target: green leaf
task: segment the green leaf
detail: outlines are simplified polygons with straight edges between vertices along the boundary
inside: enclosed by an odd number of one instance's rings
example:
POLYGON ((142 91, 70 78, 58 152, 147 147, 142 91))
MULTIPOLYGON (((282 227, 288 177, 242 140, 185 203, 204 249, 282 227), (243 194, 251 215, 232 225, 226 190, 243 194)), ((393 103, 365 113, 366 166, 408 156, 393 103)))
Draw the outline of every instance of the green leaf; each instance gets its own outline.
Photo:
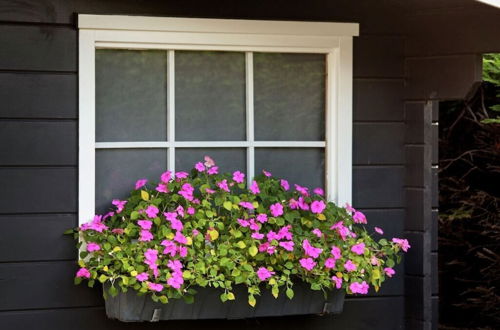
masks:
POLYGON ((168 303, 168 298, 164 295, 163 295, 159 297, 159 301, 164 304, 168 303))
POLYGON ((109 292, 112 297, 113 297, 117 296, 118 292, 118 289, 114 286, 112 286, 109 288, 109 292))
POLYGON ((149 199, 149 197, 150 197, 148 192, 144 190, 141 190, 141 198, 146 201, 150 200, 149 199))
POLYGON ((258 248, 255 246, 251 246, 248 250, 249 254, 253 257, 253 256, 257 255, 258 251, 258 248))
POLYGON ((138 219, 139 215, 140 214, 136 211, 132 211, 130 215, 131 220, 134 220, 138 219))
POLYGON ((278 298, 279 294, 279 287, 276 285, 273 286, 271 291, 273 296, 276 298, 278 298))
POLYGON ((255 307, 256 303, 256 300, 254 296, 253 295, 249 295, 248 298, 248 302, 250 306, 255 307))
POLYGON ((228 297, 226 293, 222 293, 220 296, 220 298, 222 302, 226 302, 228 299, 228 297))
POLYGON ((109 277, 103 274, 101 274, 98 279, 100 283, 102 283, 106 282, 109 277))
POLYGON ((286 293, 286 294, 289 299, 293 299, 294 295, 294 291, 290 288, 287 288, 286 293))
POLYGON ((231 211, 232 209, 232 203, 229 201, 225 201, 223 204, 223 206, 226 210, 231 211))
POLYGON ((230 291, 227 295, 227 299, 230 300, 235 300, 235 295, 231 292, 230 291))
POLYGON ((238 243, 237 241, 237 245, 240 249, 244 249, 246 246, 246 245, 243 241, 239 241, 238 243))

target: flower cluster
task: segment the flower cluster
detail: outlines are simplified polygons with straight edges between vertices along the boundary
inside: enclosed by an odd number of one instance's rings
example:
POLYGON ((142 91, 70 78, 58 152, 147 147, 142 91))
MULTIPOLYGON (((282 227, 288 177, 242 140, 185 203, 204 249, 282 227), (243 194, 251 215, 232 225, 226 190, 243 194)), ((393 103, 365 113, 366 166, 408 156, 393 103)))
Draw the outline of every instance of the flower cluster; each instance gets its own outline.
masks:
POLYGON ((411 247, 406 239, 396 238, 389 240, 377 236, 383 234, 383 230, 375 226, 373 233, 364 226, 367 222, 365 215, 351 206, 340 207, 326 200, 322 188, 311 189, 275 177, 267 170, 246 185, 244 172, 218 174, 218 168, 210 157, 205 157, 205 161, 196 163, 192 172, 163 172, 158 184, 152 185, 145 179, 138 180, 128 199, 111 201, 113 210, 103 215, 96 215, 93 220, 74 230, 75 237, 79 238, 80 258, 75 280, 78 284, 85 278, 91 287, 96 281, 111 283, 109 294, 114 295, 120 290, 133 289, 141 293, 149 293, 154 300, 166 303, 169 299, 182 297, 188 302, 194 301, 195 287, 220 287, 222 301, 235 299, 234 285, 245 285, 248 289, 248 303, 253 306, 262 289, 270 289, 275 298, 282 292, 292 299, 294 282, 308 282, 313 290, 344 290, 349 294, 367 294, 371 288, 377 291, 385 280, 395 275, 394 265, 401 260, 401 251, 405 252, 411 247))

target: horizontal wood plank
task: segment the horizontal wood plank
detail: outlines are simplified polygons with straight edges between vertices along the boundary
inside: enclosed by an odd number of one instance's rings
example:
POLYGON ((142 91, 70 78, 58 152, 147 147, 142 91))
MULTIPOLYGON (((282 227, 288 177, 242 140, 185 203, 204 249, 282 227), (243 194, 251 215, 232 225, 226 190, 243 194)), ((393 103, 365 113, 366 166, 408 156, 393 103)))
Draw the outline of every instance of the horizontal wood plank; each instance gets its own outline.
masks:
POLYGON ((354 121, 402 121, 404 117, 403 98, 403 80, 383 80, 371 79, 367 80, 363 79, 354 79, 353 90, 353 115, 354 121))
POLYGON ((404 49, 405 39, 401 36, 367 35, 361 35, 357 38, 354 38, 353 49, 354 58, 353 65, 353 77, 386 78, 404 77, 404 49))
POLYGON ((355 123, 353 129, 353 164, 358 165, 383 164, 403 164, 405 159, 404 152, 404 123, 355 123))
POLYGON ((355 166, 353 170, 353 205, 357 208, 399 208, 404 206, 403 192, 404 178, 405 170, 403 166, 355 166))

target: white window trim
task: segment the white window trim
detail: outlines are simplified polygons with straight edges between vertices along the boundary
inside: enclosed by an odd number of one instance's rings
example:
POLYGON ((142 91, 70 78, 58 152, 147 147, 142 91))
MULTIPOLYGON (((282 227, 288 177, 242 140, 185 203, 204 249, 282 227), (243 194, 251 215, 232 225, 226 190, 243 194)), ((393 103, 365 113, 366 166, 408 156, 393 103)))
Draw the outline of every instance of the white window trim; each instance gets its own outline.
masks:
POLYGON ((254 176, 254 147, 325 147, 325 179, 327 198, 341 205, 351 202, 352 194, 352 38, 359 33, 358 23, 301 22, 153 17, 102 15, 78 15, 79 37, 79 223, 85 223, 93 217, 95 208, 95 150, 102 148, 168 148, 168 169, 175 169, 175 147, 247 147, 247 170, 249 179, 254 176), (247 141, 187 142, 175 141, 175 109, 173 73, 174 67, 169 65, 168 98, 168 142, 95 142, 95 52, 96 48, 133 49, 163 49, 168 51, 169 63, 174 63, 174 50, 221 50, 246 52, 246 83, 247 141), (319 53, 326 54, 327 64, 325 141, 255 141, 253 126, 253 51, 270 52, 319 53))

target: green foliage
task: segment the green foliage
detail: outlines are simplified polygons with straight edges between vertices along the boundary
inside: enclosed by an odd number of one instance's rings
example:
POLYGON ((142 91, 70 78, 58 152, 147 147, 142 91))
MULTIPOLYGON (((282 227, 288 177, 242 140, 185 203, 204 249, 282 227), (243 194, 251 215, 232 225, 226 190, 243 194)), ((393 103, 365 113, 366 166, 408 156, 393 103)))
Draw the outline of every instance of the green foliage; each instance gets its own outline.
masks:
MULTIPOLYGON (((166 303, 171 299, 183 298, 187 302, 194 302, 195 287, 209 287, 220 288, 220 300, 247 299, 250 306, 255 306, 262 289, 268 289, 276 297, 284 293, 290 299, 294 297, 293 284, 298 281, 309 283, 312 290, 335 290, 334 277, 342 279, 342 288, 351 293, 349 283, 365 282, 377 290, 387 278, 384 268, 394 266, 394 260, 400 261, 401 245, 385 239, 377 240, 361 225, 354 222, 352 212, 327 201, 321 195, 313 194, 302 195, 298 192, 284 189, 279 178, 259 176, 255 179, 261 191, 254 195, 242 185, 234 182, 230 174, 210 175, 205 171, 192 170, 188 178, 163 181, 169 193, 159 192, 153 187, 145 186, 132 191, 122 211, 116 210, 103 219, 99 219, 74 230, 75 238, 81 240, 83 247, 96 243, 100 249, 89 251, 81 250, 79 264, 84 269, 89 271, 89 282, 111 283, 110 295, 115 296, 121 290, 133 289, 140 294, 150 294, 153 300, 166 303), (307 258, 303 245, 306 238, 314 248, 323 250, 314 260, 317 265, 310 271, 301 266, 300 259, 307 258), (176 272, 168 265, 173 259, 182 262, 181 287, 177 289, 168 284, 176 272), (141 227, 138 221, 151 220, 151 240, 141 241, 141 227), (326 268, 325 261, 332 256, 331 252, 332 245, 341 249, 341 255, 332 268, 326 268), (179 231, 174 229, 164 213, 176 211, 183 228, 179 231), (146 251, 157 250, 158 258, 155 262, 158 272, 155 277, 153 267, 147 264, 146 251), (248 297, 236 297, 233 292, 234 285, 245 285, 248 290, 248 297), (286 239, 268 238, 267 233, 285 231, 294 236, 286 239), (187 249, 187 255, 180 256, 178 250, 172 254, 165 251, 169 241, 178 249, 187 249), (194 188, 192 199, 183 197, 179 193, 187 184, 194 188), (283 205, 283 214, 275 216, 270 212, 270 206, 277 203, 283 205), (352 245, 365 243, 364 253, 358 254, 351 250, 352 245), (298 199, 308 206, 308 210, 289 206, 298 199), (353 271, 347 271, 343 265, 349 259, 358 267, 353 271), (310 205, 314 202, 321 204, 325 208, 313 213, 310 205), (290 252, 279 244, 285 240, 295 245, 290 252), (150 215, 145 211, 153 205, 159 209, 158 215, 150 215), (231 192, 220 189, 218 184, 226 179, 231 192), (271 275, 264 280, 256 273, 260 271, 269 271, 271 275), (267 221, 260 222, 255 219, 258 214, 267 214, 267 221), (152 290, 149 284, 162 284, 161 290, 152 290), (253 222, 253 228, 243 224, 238 219, 253 222), (251 236, 255 231, 265 235, 260 239, 251 236), (176 241, 178 233, 186 238, 185 242, 176 241), (96 231, 92 225, 104 225, 104 229, 96 231), (139 279, 142 273, 147 273, 147 279, 139 279), (323 235, 313 234, 313 229, 319 230, 323 235), (339 228, 344 230, 342 237, 339 228), (331 228, 335 224, 339 227, 331 228)), ((76 278, 75 283, 81 283, 81 276, 76 278)))
MULTIPOLYGON (((483 80, 491 83, 500 89, 500 54, 496 53, 497 54, 483 54, 483 80)), ((500 124, 500 117, 497 116, 496 118, 490 118, 484 119, 480 122, 487 124, 500 124)), ((489 107, 489 109, 496 112, 500 112, 500 104, 496 104, 489 107)), ((500 99, 500 92, 495 96, 500 99)))

